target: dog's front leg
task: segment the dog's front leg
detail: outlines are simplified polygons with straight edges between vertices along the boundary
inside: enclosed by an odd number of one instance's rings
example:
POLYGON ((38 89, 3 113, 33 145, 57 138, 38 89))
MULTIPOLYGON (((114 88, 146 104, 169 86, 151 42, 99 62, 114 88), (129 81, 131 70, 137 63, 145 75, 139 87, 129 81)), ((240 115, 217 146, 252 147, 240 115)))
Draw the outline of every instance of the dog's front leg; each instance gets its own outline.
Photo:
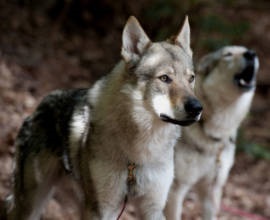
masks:
MULTIPOLYGON (((144 189, 145 194, 141 197, 139 198, 137 202, 138 202, 139 213, 141 214, 141 218, 139 219, 146 220, 164 220, 166 219, 163 213, 165 206, 169 190, 170 187, 172 182, 173 176, 173 164, 169 164, 169 165, 170 166, 166 165, 166 168, 162 167, 156 171, 152 170, 148 170, 144 172, 145 176, 152 177, 148 179, 149 183, 144 182, 150 187, 148 189, 148 187, 144 189), (150 173, 151 171, 151 175, 147 176, 148 172, 150 173)), ((142 188, 143 190, 143 185, 142 188)))
POLYGON ((120 204, 117 203, 113 205, 99 203, 99 207, 100 208, 96 209, 98 207, 88 206, 86 205, 84 209, 83 218, 83 220, 117 220, 117 218, 121 212, 121 208, 120 204))
MULTIPOLYGON (((115 197, 109 196, 107 193, 106 195, 102 193, 103 194, 99 194, 99 196, 98 201, 92 201, 93 197, 89 197, 87 202, 87 200, 86 199, 83 216, 83 220, 117 220, 117 218, 121 211, 123 204, 121 205, 122 202, 124 202, 124 197, 122 196, 123 198, 120 203, 120 198, 117 194, 115 197)), ((117 189, 115 190, 111 190, 113 191, 117 191, 117 189)))
POLYGON ((82 216, 82 220, 99 220, 101 219, 98 213, 99 212, 95 212, 97 211, 93 210, 91 206, 85 206, 83 212, 82 216))
POLYGON ((217 218, 222 192, 222 188, 221 186, 216 184, 212 184, 208 182, 204 182, 199 184, 198 183, 199 195, 201 201, 203 212, 202 216, 203 220, 216 220, 217 218))
POLYGON ((115 169, 115 165, 108 161, 96 159, 89 162, 87 170, 84 170, 83 183, 84 192, 85 196, 85 203, 83 219, 86 220, 116 220, 118 216, 121 211, 122 206, 121 205, 124 201, 125 195, 127 194, 126 183, 126 170, 123 171, 115 169))
POLYGON ((216 168, 213 172, 209 172, 209 176, 203 181, 199 182, 198 187, 200 199, 202 203, 203 213, 203 220, 216 220, 220 207, 222 197, 223 187, 227 180, 229 172, 234 162, 235 146, 233 143, 228 143, 223 150, 220 155, 216 164, 216 168))
MULTIPOLYGON (((159 197, 160 196, 146 195, 138 201, 139 207, 140 216, 142 220, 164 220, 166 219, 163 213, 164 203, 166 203, 160 200, 164 200, 159 197)), ((157 194, 159 194, 158 191, 157 194)))
POLYGON ((177 181, 175 180, 172 185, 168 198, 168 199, 165 210, 165 215, 168 220, 180 220, 181 218, 183 206, 184 199, 191 186, 192 185, 186 184, 180 184, 179 181, 177 181))

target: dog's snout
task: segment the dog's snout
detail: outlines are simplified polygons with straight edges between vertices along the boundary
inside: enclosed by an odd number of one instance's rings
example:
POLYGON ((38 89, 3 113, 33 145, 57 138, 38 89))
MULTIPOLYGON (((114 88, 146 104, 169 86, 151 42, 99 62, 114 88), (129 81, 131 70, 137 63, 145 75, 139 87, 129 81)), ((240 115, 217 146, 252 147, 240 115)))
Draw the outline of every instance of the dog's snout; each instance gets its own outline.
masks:
POLYGON ((253 60, 256 56, 256 55, 255 51, 251 50, 247 50, 243 55, 246 60, 253 60))
POLYGON ((197 116, 198 115, 202 112, 203 108, 201 104, 197 99, 193 98, 188 98, 184 105, 184 108, 187 113, 193 116, 197 116))

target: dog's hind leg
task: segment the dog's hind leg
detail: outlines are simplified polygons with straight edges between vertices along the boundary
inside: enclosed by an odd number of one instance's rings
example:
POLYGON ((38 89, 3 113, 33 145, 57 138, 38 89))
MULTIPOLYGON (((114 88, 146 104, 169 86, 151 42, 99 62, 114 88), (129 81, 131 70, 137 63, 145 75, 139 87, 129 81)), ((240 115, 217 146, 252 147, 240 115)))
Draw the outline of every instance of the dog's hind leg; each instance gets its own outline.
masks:
POLYGON ((170 192, 168 196, 168 199, 165 210, 165 215, 168 220, 180 220, 181 218, 183 206, 183 202, 186 195, 190 188, 190 185, 181 184, 177 181, 174 181, 171 187, 170 192))
POLYGON ((36 220, 40 219, 41 214, 44 207, 53 194, 54 190, 54 186, 61 176, 61 169, 60 164, 58 158, 50 154, 46 154, 41 153, 41 154, 29 156, 25 162, 18 167, 17 167, 15 179, 15 205, 14 209, 10 214, 8 219, 17 220, 36 220))

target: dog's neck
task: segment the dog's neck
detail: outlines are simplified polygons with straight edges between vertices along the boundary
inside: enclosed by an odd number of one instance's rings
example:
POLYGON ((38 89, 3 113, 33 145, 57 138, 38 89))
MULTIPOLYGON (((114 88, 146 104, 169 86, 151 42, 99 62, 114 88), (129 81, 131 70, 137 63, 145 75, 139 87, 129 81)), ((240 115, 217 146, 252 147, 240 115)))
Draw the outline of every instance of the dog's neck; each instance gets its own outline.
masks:
POLYGON ((212 154, 216 155, 223 147, 229 143, 235 142, 237 130, 244 118, 247 114, 249 110, 254 93, 254 91, 246 92, 242 94, 242 95, 235 99, 227 100, 223 102, 218 102, 218 105, 213 105, 209 99, 201 85, 203 83, 199 81, 197 85, 199 85, 197 88, 199 100, 203 103, 204 109, 201 120, 200 122, 185 128, 183 131, 183 141, 189 141, 189 145, 194 147, 198 152, 203 153, 212 154))
POLYGON ((90 92, 90 100, 95 100, 91 103, 94 107, 93 116, 94 120, 93 122, 96 133, 101 132, 104 134, 101 140, 98 135, 96 135, 98 140, 94 140, 100 143, 104 156, 108 155, 115 158, 119 157, 119 160, 125 160, 138 164, 142 164, 146 162, 166 160, 164 159, 171 154, 166 152, 168 151, 173 152, 173 147, 180 133, 180 128, 178 125, 174 125, 161 121, 145 103, 142 96, 140 99, 139 89, 126 77, 130 74, 126 72, 126 67, 124 63, 120 62, 113 71, 112 73, 94 85, 90 92), (164 155, 164 158, 160 158, 160 155, 164 155), (99 109, 98 113, 95 109, 99 109), (105 136, 107 140, 103 140, 105 136))
POLYGON ((244 119, 249 111, 253 96, 254 96, 254 91, 245 92, 241 95, 237 97, 229 97, 223 102, 219 101, 217 105, 213 105, 209 99, 208 99, 206 94, 203 88, 201 87, 200 95, 200 99, 203 103, 204 108, 205 110, 202 116, 201 127, 202 125, 206 134, 213 137, 217 139, 228 138, 236 135, 237 130, 241 123, 244 119))

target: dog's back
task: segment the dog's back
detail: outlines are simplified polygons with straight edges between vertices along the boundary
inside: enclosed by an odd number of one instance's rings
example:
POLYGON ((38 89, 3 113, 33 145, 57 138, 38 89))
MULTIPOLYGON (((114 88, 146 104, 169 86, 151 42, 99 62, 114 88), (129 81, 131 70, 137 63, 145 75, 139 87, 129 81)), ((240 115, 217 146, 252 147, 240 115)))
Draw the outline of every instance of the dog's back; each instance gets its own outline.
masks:
MULTIPOLYGON (((26 118, 20 130, 16 140, 16 161, 15 180, 16 186, 14 190, 14 194, 16 202, 16 213, 13 219, 25 219, 24 213, 28 213, 33 209, 39 210, 41 207, 41 202, 44 198, 36 201, 35 206, 37 207, 31 207, 27 202, 27 197, 31 196, 34 200, 36 194, 41 194, 45 197, 50 197, 49 188, 59 180, 64 173, 73 173, 72 168, 71 158, 69 158, 69 150, 70 122, 75 111, 83 106, 87 103, 87 89, 75 89, 73 90, 57 90, 44 98, 37 108, 34 114, 26 118), (40 185, 43 181, 42 187, 35 189, 34 185, 40 185), (32 185, 28 185, 30 181, 32 185)), ((76 147, 80 146, 72 146, 76 147)))
POLYGON ((53 92, 43 99, 37 108, 34 114, 26 118, 22 126, 18 135, 16 145, 20 155, 25 158, 29 155, 34 152, 38 153, 40 150, 46 149, 59 156, 63 154, 67 147, 70 127, 69 123, 71 119, 74 112, 74 108, 77 108, 81 105, 85 105, 86 99, 87 89, 79 89, 75 90, 60 90, 53 92), (32 133, 35 132, 35 137, 32 133))

